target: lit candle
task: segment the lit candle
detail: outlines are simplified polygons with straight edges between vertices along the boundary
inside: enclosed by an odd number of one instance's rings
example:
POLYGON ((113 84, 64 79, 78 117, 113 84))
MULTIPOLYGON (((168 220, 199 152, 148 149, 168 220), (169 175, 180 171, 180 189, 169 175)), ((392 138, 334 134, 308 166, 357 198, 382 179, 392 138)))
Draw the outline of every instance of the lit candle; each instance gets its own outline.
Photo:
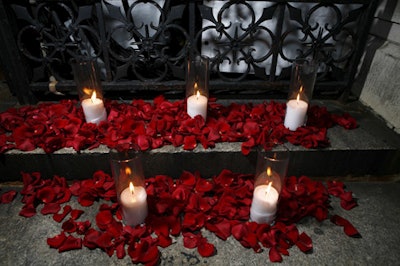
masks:
POLYGON ((252 203, 250 211, 250 216, 251 220, 260 223, 270 223, 274 220, 277 209, 277 206, 279 195, 278 191, 272 186, 272 181, 267 185, 260 185, 256 187, 254 191, 252 203))
POLYGON ((307 111, 308 107, 308 103, 302 100, 300 100, 300 93, 298 93, 297 98, 296 100, 289 100, 287 103, 286 113, 285 118, 284 125, 285 127, 291 129, 289 130, 295 131, 296 129, 304 124, 307 111))
POLYGON ((188 96, 187 103, 187 112, 189 116, 193 118, 197 115, 201 115, 206 121, 208 98, 205 96, 200 94, 199 90, 197 90, 197 83, 195 83, 195 88, 196 94, 189 97, 188 96))
MULTIPOLYGON (((278 192, 272 185, 272 181, 267 184, 256 186, 254 190, 252 204, 250 210, 250 216, 251 220, 260 223, 271 223, 274 219, 277 211, 277 207, 279 196, 278 192)), ((266 173, 268 178, 272 177, 272 172, 270 167, 268 167, 266 173)))
POLYGON ((84 99, 81 104, 82 106, 86 121, 86 122, 91 123, 99 124, 101 121, 105 121, 107 118, 107 114, 102 99, 96 97, 96 91, 93 91, 93 92, 90 98, 84 99))
POLYGON ((122 192, 120 196, 120 200, 122 207, 123 214, 124 220, 127 225, 134 226, 143 223, 148 214, 147 203, 147 195, 145 189, 141 186, 134 186, 132 182, 130 182, 129 187, 125 188, 122 192))

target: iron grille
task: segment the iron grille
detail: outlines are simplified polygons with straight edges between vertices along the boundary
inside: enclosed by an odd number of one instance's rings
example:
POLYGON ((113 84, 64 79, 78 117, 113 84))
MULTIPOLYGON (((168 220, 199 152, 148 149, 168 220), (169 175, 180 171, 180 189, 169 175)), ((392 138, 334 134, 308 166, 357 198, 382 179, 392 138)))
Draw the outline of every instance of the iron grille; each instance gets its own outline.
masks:
POLYGON ((218 97, 259 97, 265 95, 272 97, 286 97, 292 61, 298 57, 312 57, 320 63, 314 97, 335 99, 348 93, 354 79, 378 0, 350 1, 246 1, 242 0, 220 1, 139 0, 65 1, 22 1, 0 0, 1 34, 3 39, 1 61, 8 78, 9 84, 21 103, 30 103, 42 100, 76 96, 70 63, 71 59, 86 55, 96 57, 102 70, 103 90, 106 97, 125 99, 136 97, 148 98, 161 93, 171 97, 183 97, 186 58, 194 54, 201 54, 210 57, 211 67, 210 92, 218 97))

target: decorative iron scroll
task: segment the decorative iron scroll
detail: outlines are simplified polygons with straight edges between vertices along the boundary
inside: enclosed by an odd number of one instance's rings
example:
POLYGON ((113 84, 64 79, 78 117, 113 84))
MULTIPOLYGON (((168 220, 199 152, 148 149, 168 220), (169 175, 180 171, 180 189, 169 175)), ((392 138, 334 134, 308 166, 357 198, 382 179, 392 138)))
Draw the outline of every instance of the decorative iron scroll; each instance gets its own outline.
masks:
POLYGON ((298 57, 312 57, 320 63, 318 78, 315 93, 319 95, 332 95, 338 97, 351 86, 364 47, 369 25, 377 1, 352 1, 351 5, 343 1, 325 1, 313 3, 298 1, 225 1, 133 0, 101 0, 88 5, 83 1, 38 1, 32 5, 27 2, 14 4, 10 2, 4 6, 15 11, 8 21, 15 22, 15 39, 18 49, 28 63, 30 87, 33 91, 45 90, 50 76, 58 81, 57 87, 67 93, 73 85, 69 60, 85 55, 96 57, 102 69, 103 88, 105 92, 161 92, 170 91, 183 92, 185 67, 187 57, 198 52, 211 58, 211 92, 225 94, 267 93, 277 91, 285 93, 289 80, 291 62, 298 57))

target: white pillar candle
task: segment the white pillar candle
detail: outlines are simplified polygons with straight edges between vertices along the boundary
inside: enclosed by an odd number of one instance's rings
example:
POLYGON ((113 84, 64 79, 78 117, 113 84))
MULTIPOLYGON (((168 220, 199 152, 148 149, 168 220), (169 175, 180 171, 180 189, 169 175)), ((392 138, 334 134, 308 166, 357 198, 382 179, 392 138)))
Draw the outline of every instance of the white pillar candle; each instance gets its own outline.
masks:
POLYGON ((142 186, 134 186, 131 182, 129 187, 125 188, 122 192, 120 196, 120 201, 122 206, 123 216, 124 220, 127 225, 134 226, 143 223, 148 214, 147 201, 147 194, 145 190, 142 186))
POLYGON ((250 216, 251 220, 260 223, 270 223, 274 220, 277 209, 278 200, 279 198, 279 194, 277 190, 269 184, 270 185, 260 185, 256 187, 254 191, 253 196, 252 204, 250 210, 250 216))
POLYGON ((208 99, 206 96, 202 95, 197 90, 197 94, 191 96, 187 98, 187 112, 189 116, 193 118, 197 115, 201 115, 205 121, 207 116, 207 111, 208 99))
POLYGON ((295 131, 296 129, 304 124, 307 111, 308 107, 308 103, 302 100, 299 100, 299 94, 297 98, 297 99, 290 100, 287 102, 285 119, 284 124, 285 127, 290 129, 291 131, 295 131))
POLYGON ((96 97, 96 92, 94 91, 91 97, 91 98, 84 99, 81 104, 82 106, 86 121, 86 122, 91 123, 99 124, 101 121, 105 121, 107 118, 107 113, 103 103, 102 99, 96 97))

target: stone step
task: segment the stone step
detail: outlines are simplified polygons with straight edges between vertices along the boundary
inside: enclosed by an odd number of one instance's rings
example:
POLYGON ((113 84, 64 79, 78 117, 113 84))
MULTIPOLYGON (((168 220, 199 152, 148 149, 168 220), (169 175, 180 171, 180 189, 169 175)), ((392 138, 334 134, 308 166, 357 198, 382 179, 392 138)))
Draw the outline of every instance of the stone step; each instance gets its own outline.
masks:
MULTIPOLYGON (((336 101, 314 101, 314 104, 327 106, 329 112, 347 112, 357 119, 359 127, 352 130, 347 130, 338 126, 328 129, 328 136, 331 143, 330 147, 321 149, 308 149, 290 144, 286 144, 290 152, 288 175, 306 175, 312 177, 356 177, 367 178, 372 175, 379 176, 383 178, 400 173, 400 135, 388 128, 384 121, 378 117, 370 110, 359 102, 343 104, 336 101)), ((256 158, 256 148, 246 157, 241 152, 241 143, 217 143, 214 149, 204 149, 200 144, 194 151, 187 151, 180 147, 166 146, 143 153, 143 164, 146 177, 162 174, 178 178, 184 170, 194 172, 198 171, 203 177, 212 177, 224 169, 242 173, 254 173, 256 158)), ((46 154, 41 148, 30 152, 24 152, 12 150, 0 155, 0 181, 11 181, 20 180, 21 172, 41 172, 43 177, 61 176, 70 180, 75 179, 82 179, 91 177, 94 171, 101 170, 111 173, 109 162, 109 151, 107 147, 102 146, 92 150, 85 150, 79 153, 69 148, 62 149, 51 154, 46 154)))

